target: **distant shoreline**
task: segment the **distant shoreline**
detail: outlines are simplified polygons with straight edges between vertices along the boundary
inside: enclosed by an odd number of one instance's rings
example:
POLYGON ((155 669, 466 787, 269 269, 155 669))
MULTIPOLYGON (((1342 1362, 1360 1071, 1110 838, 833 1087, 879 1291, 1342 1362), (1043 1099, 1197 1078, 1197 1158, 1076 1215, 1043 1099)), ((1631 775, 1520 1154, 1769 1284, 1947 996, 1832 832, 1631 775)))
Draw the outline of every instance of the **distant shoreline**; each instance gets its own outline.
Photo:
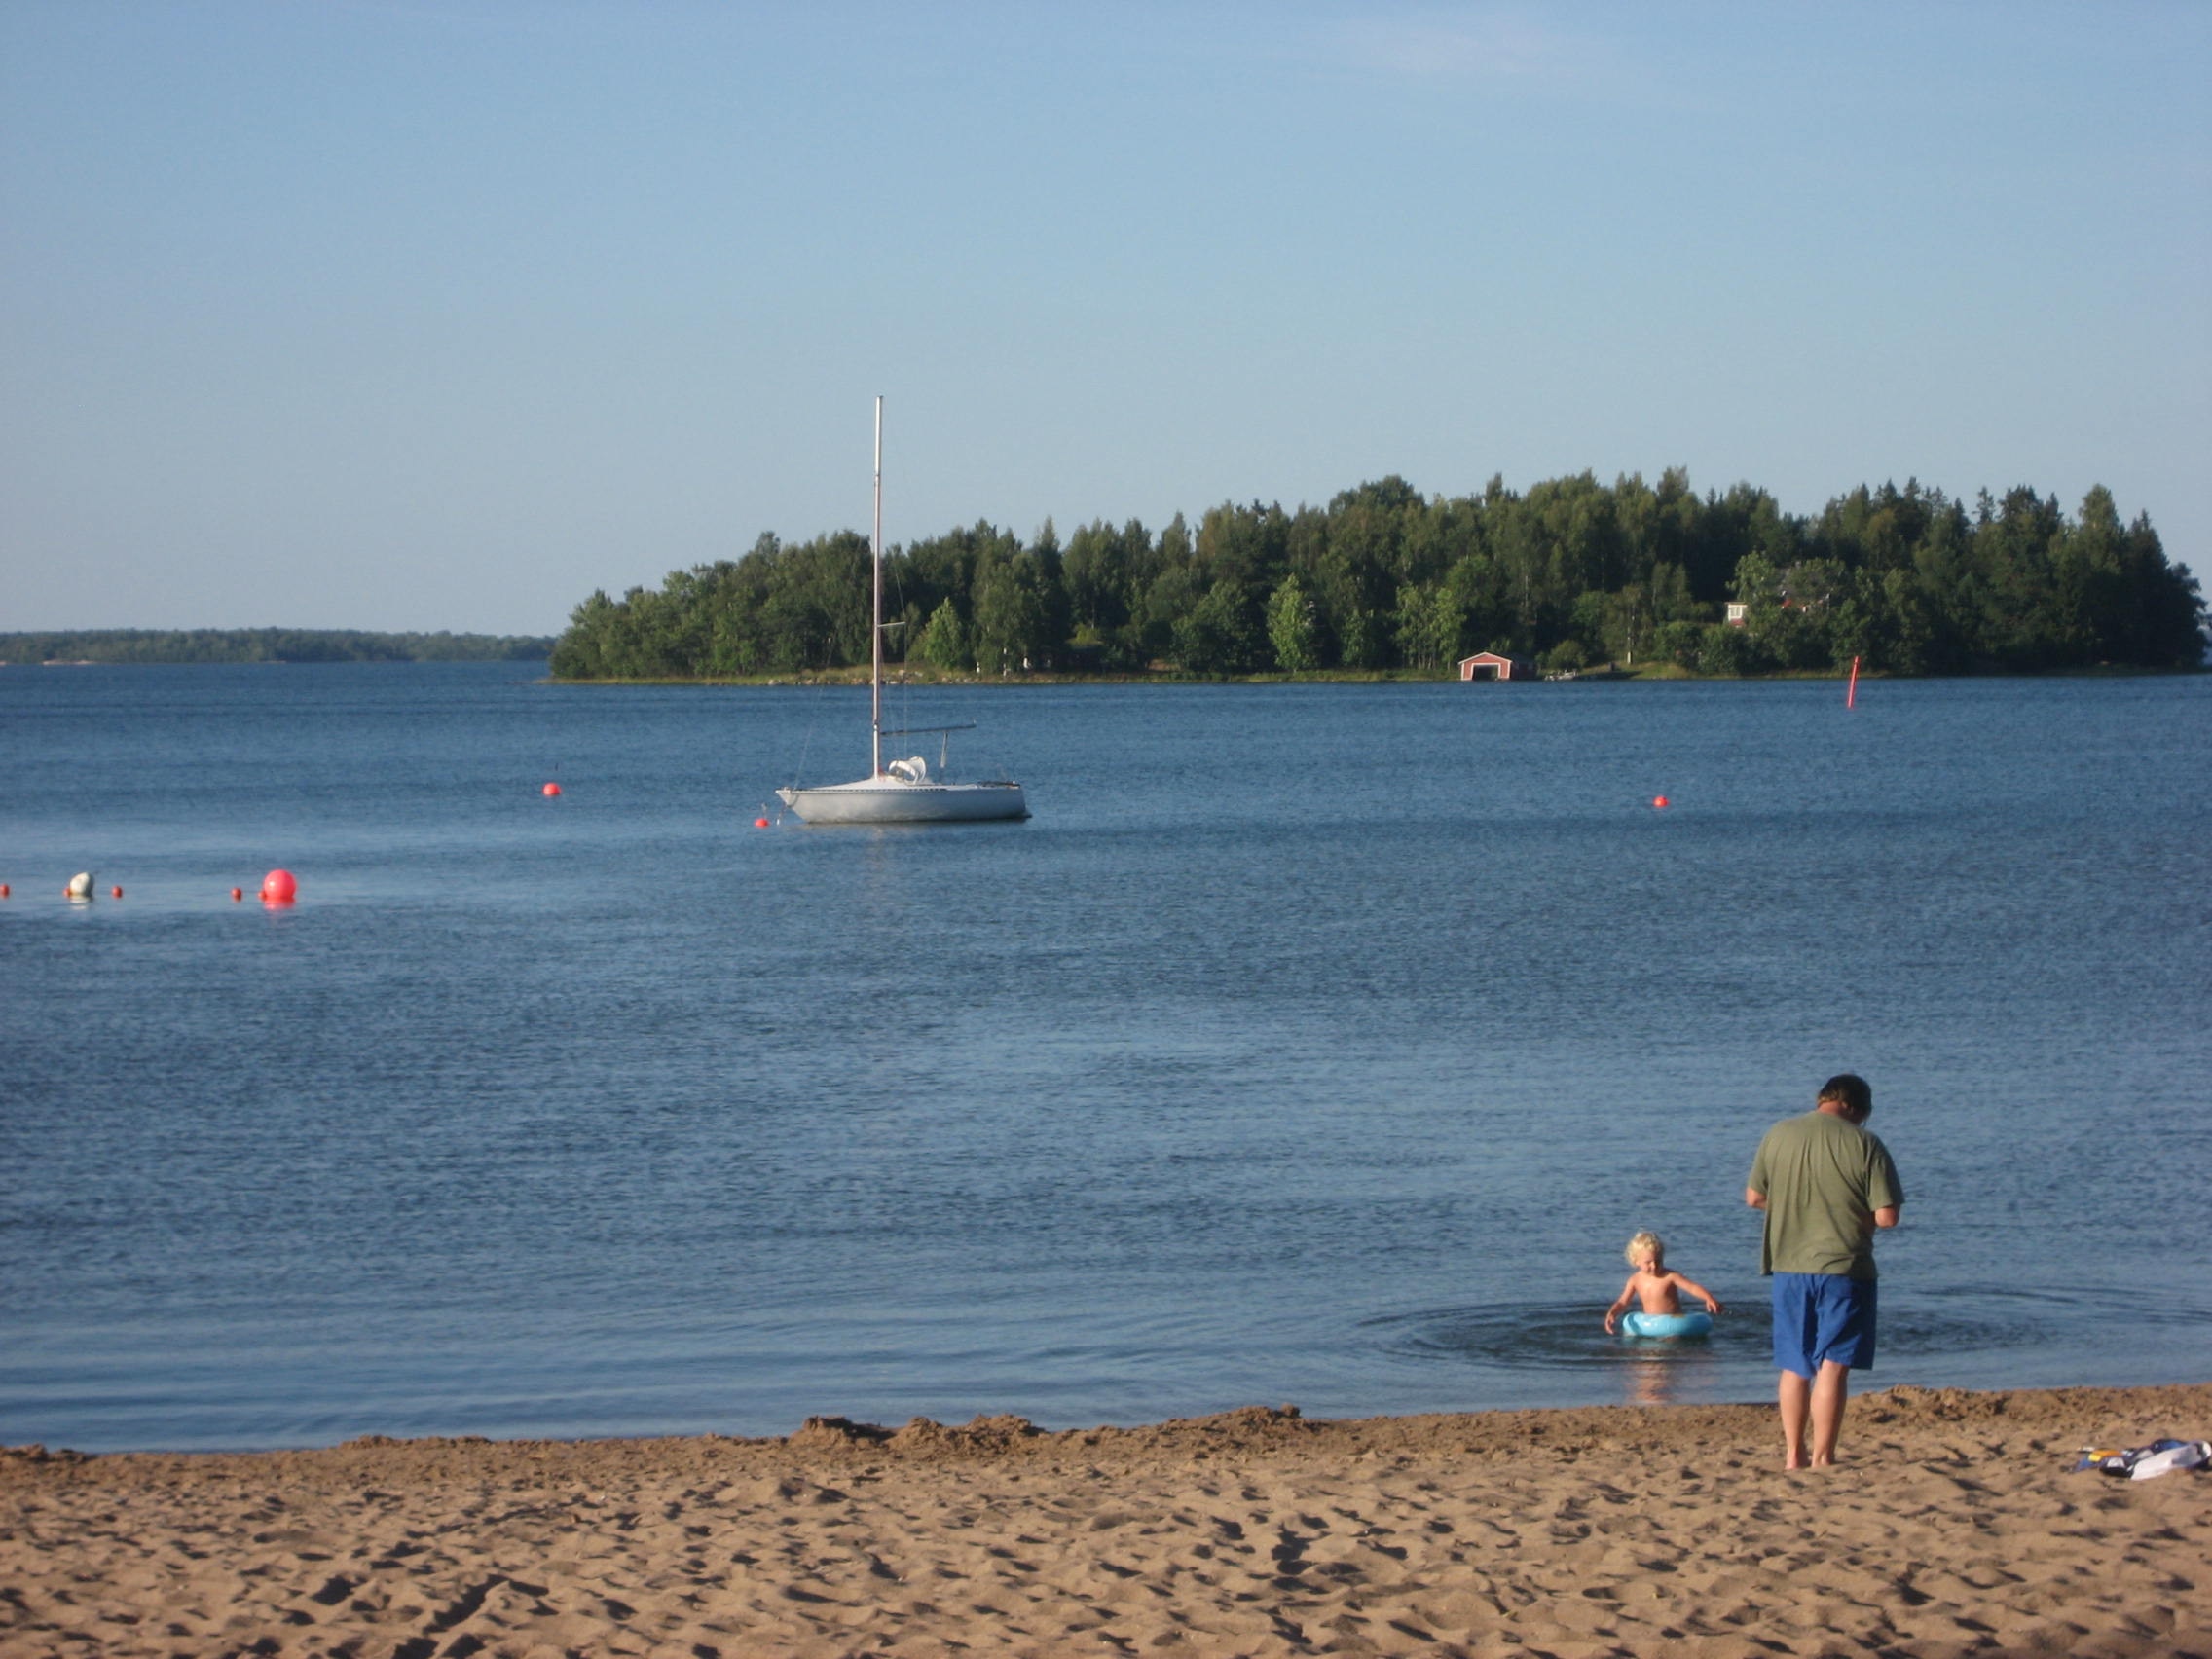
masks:
MULTIPOLYGON (((40 635, 0 635, 0 669, 235 666, 284 667, 454 662, 540 663, 548 661, 553 640, 535 637, 455 635, 329 637, 447 643, 465 648, 348 654, 248 655, 11 655, 12 645, 40 635)), ((1484 681, 1462 682, 1455 674, 1406 669, 1328 670, 1300 674, 1205 675, 1171 670, 1115 673, 1035 671, 1002 675, 954 674, 916 665, 887 671, 886 685, 1005 689, 1097 685, 1252 685, 1507 684, 1484 681)), ((869 670, 864 665, 757 676, 540 677, 539 683, 569 686, 813 688, 867 685, 869 670)), ((1825 668, 1738 675, 1703 675, 1667 661, 1631 667, 1612 665, 1542 676, 1527 683, 1724 682, 1840 682, 1849 672, 1825 668)), ((2025 679, 2057 680, 2161 678, 2212 673, 2212 665, 2158 667, 2109 664, 2029 671, 1994 667, 1939 676, 1863 670, 1858 678, 1866 682, 2025 679)), ((230 631, 240 638, 261 631, 230 631)))
POLYGON ((556 642, 552 636, 269 627, 237 629, 75 629, 0 631, 0 667, 182 666, 336 662, 530 661, 549 659, 556 642))
MULTIPOLYGON (((1299 675, 1274 673, 1240 676, 1197 675, 1165 671, 1140 674, 1087 674, 1036 671, 1011 676, 960 675, 921 669, 886 673, 886 686, 949 686, 989 689, 1083 685, 1210 685, 1464 684, 1512 692, 1511 682, 1464 682, 1454 675, 1408 670, 1328 671, 1299 675)), ((546 677, 544 683, 571 686, 707 686, 804 688, 866 686, 869 671, 863 666, 791 674, 738 677, 546 677)), ((1735 676, 1701 675, 1668 663, 1631 668, 1607 667, 1553 676, 1521 683, 1750 682, 1845 682, 1849 673, 1830 670, 1795 670, 1735 676)), ((1861 682, 2002 680, 2092 680, 2176 677, 2212 672, 2212 667, 2171 668, 2102 665, 2033 672, 2000 669, 1941 676, 1861 672, 1861 682)))

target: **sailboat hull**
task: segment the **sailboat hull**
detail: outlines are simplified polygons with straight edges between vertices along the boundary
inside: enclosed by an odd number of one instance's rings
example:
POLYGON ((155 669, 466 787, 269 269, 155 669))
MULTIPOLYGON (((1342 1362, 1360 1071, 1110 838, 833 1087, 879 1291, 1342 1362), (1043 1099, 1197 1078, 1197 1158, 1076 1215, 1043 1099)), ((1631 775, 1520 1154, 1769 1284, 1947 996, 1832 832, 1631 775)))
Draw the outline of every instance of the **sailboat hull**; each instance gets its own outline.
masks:
POLYGON ((779 789, 776 794, 807 825, 881 825, 1019 820, 1029 817, 1021 786, 1011 782, 945 783, 934 780, 915 784, 885 777, 833 786, 779 789))

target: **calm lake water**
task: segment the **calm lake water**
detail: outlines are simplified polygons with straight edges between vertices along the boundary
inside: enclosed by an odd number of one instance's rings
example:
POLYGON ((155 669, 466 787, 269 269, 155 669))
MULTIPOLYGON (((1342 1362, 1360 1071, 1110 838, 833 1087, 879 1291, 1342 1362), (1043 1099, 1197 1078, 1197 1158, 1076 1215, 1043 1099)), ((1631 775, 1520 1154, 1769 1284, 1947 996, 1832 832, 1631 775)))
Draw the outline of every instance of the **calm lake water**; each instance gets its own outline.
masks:
POLYGON ((533 664, 0 671, 0 1439, 92 1449, 263 1447, 388 1434, 787 1433, 811 1412, 889 1421, 1012 1410, 1054 1428, 1294 1401, 1313 1416, 1574 1403, 1767 1398, 1764 1288, 1742 1181, 1757 1135, 1839 1069, 1862 1071, 1910 1193, 1903 1227, 1883 1238, 1884 1351, 1866 1385, 2125 1383, 2212 1378, 2204 1095, 2212 1055, 2212 679, 1904 682, 1821 683, 990 688, 912 693, 892 723, 983 722, 955 741, 955 770, 1019 776, 1037 817, 1023 825, 884 830, 753 827, 776 784, 866 770, 863 690, 551 687, 533 664), (1602 1334, 1629 1234, 1645 1226, 1735 1309, 1709 1344, 1653 1349, 1602 1334), (252 894, 273 866, 299 875, 299 903, 265 909, 252 894), (73 906, 58 891, 81 868, 104 897, 73 906))

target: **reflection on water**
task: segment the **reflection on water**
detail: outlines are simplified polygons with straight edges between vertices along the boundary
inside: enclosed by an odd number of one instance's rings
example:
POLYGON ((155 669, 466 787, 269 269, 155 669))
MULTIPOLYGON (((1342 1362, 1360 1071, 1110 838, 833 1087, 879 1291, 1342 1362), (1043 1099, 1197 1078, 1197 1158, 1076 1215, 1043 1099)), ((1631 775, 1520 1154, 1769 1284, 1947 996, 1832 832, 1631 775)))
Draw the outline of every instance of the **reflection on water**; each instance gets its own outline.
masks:
POLYGON ((1624 1383, 1623 1400, 1627 1404, 1660 1406, 1710 1399, 1715 1368, 1710 1355, 1687 1344, 1678 1344, 1675 1351, 1652 1351, 1648 1346, 1633 1355, 1623 1369, 1624 1383))
POLYGON ((1621 1330, 1616 1338, 1624 1359, 1625 1402, 1639 1405, 1663 1405, 1707 1398, 1720 1369, 1712 1359, 1712 1341, 1718 1322, 1713 1328, 1682 1336, 1646 1336, 1621 1330))

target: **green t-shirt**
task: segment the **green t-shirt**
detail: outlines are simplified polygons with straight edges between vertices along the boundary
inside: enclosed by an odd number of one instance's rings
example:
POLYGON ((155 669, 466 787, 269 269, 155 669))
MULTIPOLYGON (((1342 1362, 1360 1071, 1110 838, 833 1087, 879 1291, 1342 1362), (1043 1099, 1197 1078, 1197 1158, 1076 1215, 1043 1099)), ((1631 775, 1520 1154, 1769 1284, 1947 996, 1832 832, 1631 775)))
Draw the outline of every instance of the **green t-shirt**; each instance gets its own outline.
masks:
POLYGON ((1776 1124, 1761 1139, 1747 1185, 1766 1197, 1760 1272, 1835 1274, 1869 1280, 1876 1277, 1873 1250, 1873 1211, 1902 1204, 1903 1189, 1887 1149, 1877 1137, 1837 1115, 1816 1111, 1776 1124))

